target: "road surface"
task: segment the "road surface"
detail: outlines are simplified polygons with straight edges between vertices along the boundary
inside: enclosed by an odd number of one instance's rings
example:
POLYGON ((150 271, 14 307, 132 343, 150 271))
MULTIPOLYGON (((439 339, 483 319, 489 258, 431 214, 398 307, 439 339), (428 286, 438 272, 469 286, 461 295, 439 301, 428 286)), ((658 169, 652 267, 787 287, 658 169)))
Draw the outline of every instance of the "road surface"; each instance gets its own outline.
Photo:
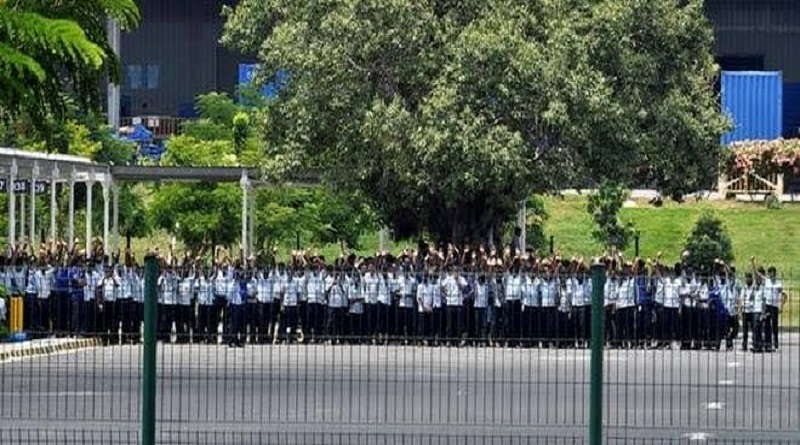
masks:
MULTIPOLYGON (((583 443, 588 424, 589 350, 553 350, 494 348, 432 348, 408 346, 249 346, 243 350, 214 345, 166 345, 158 350, 159 379, 157 409, 159 444, 254 443, 357 443, 462 444, 583 443)), ((795 336, 776 354, 756 354, 741 352, 608 350, 605 355, 604 420, 607 436, 605 443, 800 443, 800 353, 795 336)), ((138 444, 141 409, 141 346, 113 346, 0 362, 0 444, 91 443, 138 444)))

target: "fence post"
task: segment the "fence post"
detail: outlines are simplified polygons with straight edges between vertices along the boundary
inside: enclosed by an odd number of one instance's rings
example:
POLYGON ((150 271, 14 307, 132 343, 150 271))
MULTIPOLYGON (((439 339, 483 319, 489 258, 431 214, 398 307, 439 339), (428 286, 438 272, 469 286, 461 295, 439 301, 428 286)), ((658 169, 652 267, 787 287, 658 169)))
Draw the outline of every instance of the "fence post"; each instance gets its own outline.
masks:
POLYGON ((554 236, 552 235, 550 236, 549 245, 549 251, 551 255, 554 253, 554 236))
POLYGON ((635 243, 635 257, 637 257, 638 258, 640 254, 640 236, 637 232, 634 239, 635 243))
POLYGON ((602 264, 594 264, 591 269, 592 289, 591 345, 591 356, 590 373, 591 377, 590 400, 589 445, 602 445, 602 395, 603 373, 603 349, 604 343, 603 339, 604 329, 604 299, 605 271, 602 264))
POLYGON ((157 309, 157 282, 159 274, 159 267, 158 258, 153 254, 148 254, 145 258, 144 293, 144 342, 143 351, 142 424, 142 445, 155 445, 156 399, 156 350, 157 346, 156 339, 157 309))

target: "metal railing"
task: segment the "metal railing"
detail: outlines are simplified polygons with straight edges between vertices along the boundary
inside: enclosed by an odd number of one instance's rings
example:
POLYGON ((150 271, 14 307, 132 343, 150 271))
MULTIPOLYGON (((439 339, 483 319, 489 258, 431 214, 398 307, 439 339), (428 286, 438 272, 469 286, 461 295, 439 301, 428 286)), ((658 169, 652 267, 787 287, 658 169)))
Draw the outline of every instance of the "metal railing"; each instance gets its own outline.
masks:
POLYGON ((93 338, 95 347, 0 361, 0 444, 69 443, 210 443, 539 444, 628 443, 642 444, 693 443, 698 440, 721 444, 800 443, 800 339, 796 281, 783 279, 789 302, 782 311, 778 350, 765 339, 770 315, 751 316, 753 308, 715 313, 709 300, 681 304, 676 310, 656 303, 606 305, 602 272, 593 278, 594 299, 567 306, 560 301, 524 300, 525 293, 497 305, 490 299, 485 311, 473 298, 462 305, 420 310, 414 297, 410 311, 401 292, 385 311, 352 308, 358 301, 348 299, 344 310, 311 302, 243 300, 242 306, 195 295, 187 312, 159 293, 166 285, 153 261, 141 300, 108 305, 101 294, 69 303, 69 317, 95 317, 94 330, 67 324, 63 332, 58 309, 50 312, 44 324, 28 324, 27 332, 31 337, 93 338), (743 350, 745 326, 751 338, 747 346, 763 352, 743 350), (742 324, 737 334, 727 329, 734 320, 742 324), (590 302, 596 302, 594 318, 586 317, 590 302), (126 330, 129 315, 135 328, 126 330), (755 345, 752 334, 761 334, 755 345), (105 308, 119 308, 111 315, 105 308))

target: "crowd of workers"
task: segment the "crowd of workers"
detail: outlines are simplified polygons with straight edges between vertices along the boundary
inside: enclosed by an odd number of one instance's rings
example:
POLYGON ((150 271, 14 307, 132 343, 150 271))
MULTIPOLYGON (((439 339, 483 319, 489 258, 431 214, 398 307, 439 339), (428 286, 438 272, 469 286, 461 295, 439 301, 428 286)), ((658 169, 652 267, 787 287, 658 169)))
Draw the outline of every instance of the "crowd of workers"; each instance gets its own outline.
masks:
MULTIPOLYGON (((499 251, 481 246, 459 249, 452 245, 435 248, 422 244, 415 250, 405 250, 396 256, 382 251, 371 257, 342 256, 330 262, 310 251, 296 251, 283 262, 275 251, 238 261, 220 247, 208 263, 188 253, 159 255, 158 300, 158 338, 163 342, 225 343, 232 347, 280 342, 325 343, 388 343, 462 346, 470 343, 495 346, 580 348, 589 346, 593 284, 589 263, 603 265, 605 273, 602 291, 605 320, 605 340, 608 347, 631 348, 731 349, 740 337, 742 349, 768 353, 778 349, 780 313, 788 298, 774 267, 759 267, 754 260, 743 274, 720 261, 701 273, 683 264, 665 265, 658 258, 625 260, 620 254, 610 254, 587 261, 520 250, 513 246, 499 251)), ((143 317, 144 281, 142 266, 128 249, 123 257, 104 258, 99 251, 88 261, 84 252, 70 253, 63 242, 32 252, 25 245, 0 258, 0 281, 9 296, 23 297, 25 330, 33 336, 96 336, 105 344, 140 342, 143 317)))

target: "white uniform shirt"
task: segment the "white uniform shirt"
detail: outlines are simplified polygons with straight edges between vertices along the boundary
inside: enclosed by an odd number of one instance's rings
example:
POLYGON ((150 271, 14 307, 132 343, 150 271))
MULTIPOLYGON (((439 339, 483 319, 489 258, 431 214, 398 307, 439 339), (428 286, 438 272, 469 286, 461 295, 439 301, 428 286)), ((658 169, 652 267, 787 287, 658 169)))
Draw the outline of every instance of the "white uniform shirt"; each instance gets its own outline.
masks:
POLYGON ((604 286, 604 306, 614 306, 617 302, 619 282, 615 279, 607 279, 604 286))
POLYGON ((517 301, 521 300, 522 296, 523 288, 523 277, 518 274, 508 274, 504 280, 506 301, 517 301))
POLYGON ((198 297, 198 304, 206 306, 213 305, 214 301, 213 289, 213 284, 207 280, 205 276, 201 276, 200 278, 194 281, 195 287, 198 297))
POLYGON ((444 291, 446 303, 447 306, 461 306, 463 299, 461 288, 466 285, 466 283, 462 276, 458 276, 448 275, 444 280, 442 284, 444 291))
POLYGON ((362 278, 362 284, 364 291, 365 295, 365 302, 368 304, 374 304, 378 302, 379 288, 379 278, 376 274, 371 272, 367 272, 362 278))
POLYGON ((619 285, 617 289, 617 294, 616 307, 620 309, 628 308, 636 306, 636 283, 634 278, 624 278, 619 285))
POLYGON ((777 279, 766 278, 764 284, 765 301, 766 305, 774 307, 780 307, 781 301, 781 295, 783 291, 783 285, 781 281, 777 279))
POLYGON ((180 280, 178 289, 178 293, 177 304, 181 305, 186 306, 190 305, 193 296, 194 288, 194 281, 192 277, 187 277, 180 280))
POLYGON ((539 307, 539 287, 541 284, 541 280, 537 277, 528 275, 524 278, 522 286, 522 305, 526 307, 539 307))
POLYGON ((681 279, 677 277, 666 277, 659 281, 663 287, 664 301, 664 308, 676 309, 680 307, 680 297, 681 279))
POLYGON ((739 298, 741 291, 737 285, 729 282, 729 283, 720 284, 719 288, 720 290, 720 296, 723 304, 729 316, 735 316, 738 314, 739 298))
POLYGON ((95 300, 95 293, 103 277, 103 275, 98 271, 95 270, 87 272, 85 277, 86 281, 84 288, 84 301, 87 302, 95 300))
POLYGON ((55 270, 52 266, 48 266, 41 274, 41 279, 39 285, 39 293, 38 295, 40 299, 44 299, 49 298, 52 292, 52 288, 54 284, 55 274, 55 270))
POLYGON ((364 313, 364 309, 363 296, 361 282, 353 278, 348 277, 346 282, 347 296, 349 303, 349 313, 359 315, 364 313))
POLYGON ((378 276, 378 294, 377 301, 382 304, 387 305, 391 305, 391 293, 389 279, 384 278, 383 276, 378 276))
POLYGON ((763 286, 755 285, 747 287, 744 292, 743 303, 743 312, 746 313, 757 314, 762 313, 764 304, 764 291, 763 286))
POLYGON ((307 298, 309 303, 325 304, 325 285, 322 277, 318 273, 312 272, 310 276, 308 277, 306 285, 307 298))
POLYGON ((398 304, 399 307, 404 308, 413 308, 414 304, 415 289, 416 283, 413 277, 409 275, 405 276, 401 275, 397 280, 398 289, 400 294, 400 298, 398 304))
POLYGON ((488 307, 488 287, 486 283, 481 283, 476 280, 474 294, 475 292, 474 306, 475 308, 484 309, 488 307))
POLYGON ((119 287, 118 282, 112 277, 105 277, 102 282, 102 288, 103 298, 104 302, 111 302, 115 301, 117 292, 119 287))
POLYGON ((557 300, 559 291, 559 285, 557 279, 543 279, 540 283, 539 289, 539 293, 541 298, 541 306, 548 308, 556 307, 557 300))
POLYGON ((326 281, 326 288, 328 291, 328 306, 334 308, 344 308, 348 307, 348 303, 345 288, 346 283, 340 279, 338 281, 332 277, 328 277, 326 281))
POLYGON ((177 300, 177 295, 178 277, 171 273, 168 273, 162 277, 161 291, 160 296, 160 303, 167 305, 172 305, 176 304, 177 300))

